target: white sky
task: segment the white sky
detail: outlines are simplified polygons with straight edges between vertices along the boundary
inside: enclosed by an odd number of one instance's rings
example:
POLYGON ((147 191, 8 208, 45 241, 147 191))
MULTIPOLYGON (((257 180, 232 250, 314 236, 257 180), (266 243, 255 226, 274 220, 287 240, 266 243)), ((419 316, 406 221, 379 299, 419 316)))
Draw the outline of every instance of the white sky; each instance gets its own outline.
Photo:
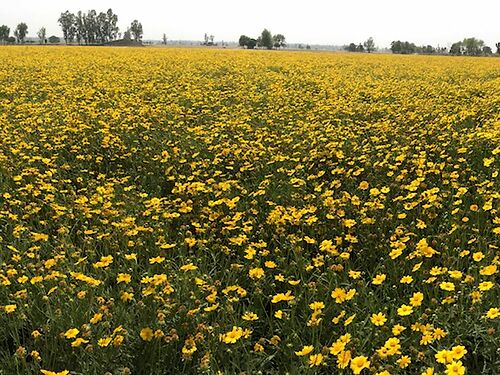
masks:
POLYGON ((0 24, 7 24, 13 30, 19 21, 28 23, 28 36, 35 36, 40 27, 46 26, 48 35, 63 35, 56 20, 61 12, 68 10, 74 12, 94 9, 98 12, 112 8, 119 18, 120 31, 124 31, 133 19, 138 19, 143 25, 145 39, 161 39, 164 32, 170 40, 202 40, 205 32, 214 35, 216 41, 237 41, 242 33, 256 38, 265 27, 275 34, 283 33, 288 42, 343 45, 352 42, 362 42, 372 35, 377 46, 387 47, 392 40, 406 40, 420 44, 448 46, 455 41, 472 36, 482 39, 495 50, 494 44, 500 41, 500 0, 336 0, 251 0, 247 1, 229 0, 182 0, 174 1, 142 0, 138 1, 122 0, 46 0, 24 0, 14 1, 0 0, 0 24))

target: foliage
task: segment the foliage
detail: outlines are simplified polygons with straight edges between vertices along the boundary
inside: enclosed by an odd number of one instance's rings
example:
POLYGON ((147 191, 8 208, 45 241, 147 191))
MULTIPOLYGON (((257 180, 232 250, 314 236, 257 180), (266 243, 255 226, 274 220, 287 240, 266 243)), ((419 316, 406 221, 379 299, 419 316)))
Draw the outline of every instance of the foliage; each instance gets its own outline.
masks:
POLYGON ((130 31, 131 35, 135 41, 139 41, 142 39, 143 33, 143 29, 142 25, 138 20, 134 20, 131 24, 130 27, 130 31))
POLYGON ((102 12, 98 14, 95 10, 91 10, 86 14, 79 10, 76 15, 68 11, 61 14, 58 20, 63 32, 65 43, 72 43, 76 39, 77 43, 93 44, 100 43, 105 43, 116 39, 118 34, 119 29, 117 25, 118 20, 118 16, 113 13, 112 9, 108 9, 106 13, 102 12))
POLYGON ((264 29, 261 34, 259 41, 259 46, 262 47, 269 49, 272 49, 273 47, 273 40, 272 35, 270 31, 266 29, 264 29))
POLYGON ((0 42, 5 42, 8 40, 10 32, 10 28, 9 27, 5 25, 1 25, 0 28, 0 42))
POLYGON ((363 44, 363 45, 365 49, 368 53, 374 52, 376 49, 374 41, 372 37, 369 37, 363 44))
POLYGON ((41 44, 42 44, 46 43, 46 29, 47 28, 43 27, 37 32, 37 35, 39 39, 41 44))
POLYGON ((276 53, 202 49, 113 49, 34 46, 30 48, 0 47, 0 373, 9 375, 170 374, 449 374, 498 374, 499 321, 500 151, 500 59, 324 53, 276 53))
POLYGON ((14 32, 14 35, 18 41, 18 42, 23 43, 27 34, 28 28, 27 24, 23 22, 19 24, 18 24, 14 32))

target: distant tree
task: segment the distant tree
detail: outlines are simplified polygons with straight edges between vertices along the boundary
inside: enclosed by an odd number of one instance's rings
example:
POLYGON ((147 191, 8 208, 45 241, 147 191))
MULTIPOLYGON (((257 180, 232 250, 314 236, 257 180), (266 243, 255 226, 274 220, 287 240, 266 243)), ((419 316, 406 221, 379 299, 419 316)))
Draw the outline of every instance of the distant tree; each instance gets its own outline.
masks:
POLYGON ((311 48, 311 47, 308 43, 306 46, 307 51, 308 50, 312 49, 311 48))
POLYGON ((260 39, 260 45, 258 46, 264 47, 268 49, 272 49, 273 47, 273 40, 272 35, 270 31, 266 29, 264 29, 261 34, 260 39))
POLYGON ((46 29, 47 28, 43 27, 37 32, 38 39, 39 37, 40 44, 45 44, 46 42, 46 29))
POLYGON ((18 42, 23 43, 27 34, 28 28, 27 24, 23 22, 19 24, 18 24, 14 32, 14 35, 18 41, 18 42))
POLYGON ((114 40, 116 39, 118 35, 119 29, 117 25, 118 21, 118 17, 117 15, 113 13, 112 9, 111 8, 107 10, 106 15, 105 27, 107 40, 114 40))
POLYGON ((9 37, 10 32, 10 28, 8 26, 4 25, 0 26, 0 42, 7 42, 7 41, 9 37))
POLYGON ((247 43, 246 46, 249 49, 254 49, 257 45, 257 40, 253 38, 250 38, 247 43))
POLYGON ((349 52, 356 52, 356 49, 357 47, 355 43, 350 43, 349 45, 345 45, 344 47, 344 51, 345 50, 349 52))
POLYGON ((244 47, 245 47, 248 49, 254 49, 257 44, 257 40, 249 37, 245 35, 241 35, 239 39, 239 46, 244 47))
POLYGON ((48 42, 52 44, 56 44, 60 43, 60 38, 56 36, 53 35, 48 38, 48 42))
POLYGON ((126 28, 128 29, 124 32, 123 37, 123 39, 129 41, 132 39, 131 32, 130 28, 126 28))
POLYGON ((496 53, 500 55, 500 42, 499 42, 495 44, 495 46, 497 49, 496 53))
POLYGON ((142 24, 137 20, 135 20, 131 23, 130 30, 131 35, 135 41, 139 41, 142 39, 143 33, 143 29, 142 24))
POLYGON ((285 36, 282 34, 277 34, 273 36, 273 43, 274 47, 280 49, 278 48, 286 47, 286 43, 285 36))
POLYGON ((356 52, 364 52, 364 46, 360 43, 356 48, 356 52))
POLYGON ((374 41, 372 37, 371 37, 367 39, 363 44, 364 47, 368 53, 375 51, 375 45, 374 41))
POLYGON ((16 38, 12 36, 9 36, 7 39, 7 43, 10 44, 15 44, 16 42, 16 38))
POLYGON ((167 37, 165 33, 164 32, 162 39, 162 43, 163 45, 167 45, 167 37))
POLYGON ((240 47, 246 47, 248 43, 248 42, 251 38, 245 35, 241 35, 238 42, 240 47))
POLYGON ((482 49, 484 46, 484 42, 481 40, 471 37, 473 38, 465 38, 462 43, 464 48, 465 48, 465 54, 469 55, 470 56, 477 56, 482 54, 482 49))
POLYGON ((402 42, 398 40, 399 41, 393 41, 392 40, 390 50, 391 48, 392 53, 396 54, 401 53, 402 46, 402 42))
POLYGON ((493 53, 492 49, 490 48, 492 47, 487 46, 483 46, 482 51, 483 54, 486 55, 492 55, 493 53))
POLYGON ((436 53, 436 49, 432 46, 430 45, 426 45, 428 46, 422 46, 421 48, 421 52, 425 54, 432 54, 436 53))
POLYGON ((66 43, 67 44, 73 42, 75 35, 76 31, 75 22, 75 15, 72 13, 68 11, 65 12, 60 14, 58 21, 62 29, 63 33, 63 37, 66 43))
POLYGON ((463 46, 462 42, 456 42, 455 44, 454 42, 450 48, 449 53, 452 55, 462 55, 463 53, 463 46))

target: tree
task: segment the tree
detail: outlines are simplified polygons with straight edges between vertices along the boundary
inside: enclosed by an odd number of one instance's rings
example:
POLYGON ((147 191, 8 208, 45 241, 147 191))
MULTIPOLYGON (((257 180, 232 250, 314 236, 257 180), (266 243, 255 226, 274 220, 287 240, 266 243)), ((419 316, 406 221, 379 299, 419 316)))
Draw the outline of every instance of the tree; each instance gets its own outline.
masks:
POLYGON ((497 49, 496 53, 500 55, 500 42, 499 42, 495 44, 495 46, 497 49))
POLYGON ((47 28, 43 27, 37 32, 37 35, 40 41, 40 44, 45 44, 46 42, 46 29, 47 28))
POLYGON ((119 30, 118 25, 117 27, 118 17, 117 15, 113 13, 113 12, 111 8, 107 10, 106 15, 106 36, 108 40, 115 40, 117 37, 119 30))
POLYGON ((10 28, 8 26, 4 25, 0 26, 0 42, 7 42, 7 41, 9 37, 10 32, 10 28))
POLYGON ((465 38, 462 43, 464 48, 465 48, 465 54, 469 55, 470 56, 477 56, 482 54, 482 49, 484 45, 484 41, 471 37, 473 38, 465 38))
POLYGON ((356 52, 364 52, 364 48, 362 44, 360 43, 356 48, 356 52))
POLYGON ((277 34, 273 36, 273 43, 274 47, 280 49, 278 48, 286 47, 286 43, 285 36, 281 34, 277 34))
POLYGON ((450 48, 449 53, 452 55, 462 55, 463 53, 463 47, 462 42, 456 42, 455 44, 454 42, 450 48))
POLYGON ((126 28, 128 29, 124 32, 123 37, 124 40, 129 41, 133 38, 131 36, 131 32, 130 28, 126 28))
POLYGON ((67 44, 73 42, 75 35, 76 31, 75 24, 75 15, 72 13, 68 11, 65 12, 60 14, 58 21, 62 29, 63 33, 63 37, 66 43, 67 44))
POLYGON ((372 37, 371 37, 367 39, 363 44, 364 47, 368 53, 375 51, 375 45, 374 41, 372 37))
POLYGON ((239 46, 244 47, 245 47, 248 49, 254 49, 257 44, 257 40, 249 37, 245 35, 241 35, 239 39, 239 46))
POLYGON ((19 42, 23 43, 25 38, 27 34, 28 26, 27 27, 26 23, 23 22, 19 24, 18 24, 14 32, 14 36, 17 38, 18 42, 19 42))
POLYGON ((163 44, 166 45, 167 45, 167 37, 165 33, 164 32, 162 39, 163 44))
POLYGON ((487 46, 483 46, 482 51, 483 54, 486 55, 492 55, 493 53, 492 49, 490 48, 492 47, 487 46))
POLYGON ((143 29, 142 25, 138 20, 134 20, 131 24, 130 28, 130 32, 134 40, 137 42, 141 40, 143 35, 143 29))
POLYGON ((273 47, 273 40, 272 35, 270 31, 266 29, 264 29, 261 34, 260 40, 260 44, 259 45, 268 49, 272 49, 273 47))
POLYGON ((344 50, 348 51, 349 52, 356 52, 356 49, 357 47, 355 43, 351 43, 348 45, 344 46, 344 50))

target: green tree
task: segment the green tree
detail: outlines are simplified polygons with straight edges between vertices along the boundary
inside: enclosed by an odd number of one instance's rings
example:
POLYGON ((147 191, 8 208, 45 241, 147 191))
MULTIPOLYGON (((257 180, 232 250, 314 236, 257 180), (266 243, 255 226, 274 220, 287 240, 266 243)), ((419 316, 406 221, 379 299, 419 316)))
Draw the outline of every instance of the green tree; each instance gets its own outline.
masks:
POLYGON ((497 49, 496 53, 500 55, 500 42, 499 42, 495 44, 495 46, 497 49))
POLYGON ((286 47, 286 40, 284 35, 282 34, 277 34, 273 36, 273 43, 274 47, 280 49, 278 48, 286 47))
POLYGON ((76 31, 75 24, 75 15, 72 13, 68 11, 65 12, 60 14, 58 21, 62 29, 63 33, 63 37, 66 43, 67 44, 73 42, 75 35, 76 31))
POLYGON ((8 26, 4 25, 0 26, 0 42, 7 42, 7 41, 9 37, 10 32, 10 28, 8 26))
POLYGON ((167 37, 165 33, 164 32, 162 39, 162 43, 165 45, 167 45, 167 37))
POLYGON ((23 43, 26 36, 27 35, 28 27, 26 23, 22 22, 23 23, 18 24, 14 32, 14 35, 18 41, 18 42, 23 43))
POLYGON ((239 39, 239 45, 240 47, 244 47, 247 46, 248 42, 251 38, 245 35, 241 35, 239 39))
POLYGON ((139 41, 142 39, 143 33, 143 29, 142 25, 138 20, 134 20, 131 24, 130 29, 131 36, 132 36, 134 40, 138 42, 139 41))
POLYGON ((372 37, 371 37, 367 39, 363 44, 364 47, 367 52, 370 53, 374 51, 375 51, 375 45, 374 41, 372 37))
POLYGON ((450 48, 449 53, 452 55, 462 55, 463 53, 463 46, 462 42, 454 42, 450 48))
POLYGON ((46 29, 47 28, 43 27, 37 32, 38 39, 39 37, 40 44, 45 44, 46 40, 46 29))
POLYGON ((355 43, 351 43, 348 45, 344 46, 344 50, 348 51, 349 52, 356 52, 357 47, 355 43))
POLYGON ((270 31, 266 29, 264 29, 261 34, 260 40, 260 44, 259 45, 268 49, 272 49, 273 47, 273 40, 272 35, 270 31))
POLYGON ((484 46, 484 42, 481 40, 472 37, 470 38, 465 38, 462 43, 464 48, 465 48, 465 54, 471 56, 477 56, 482 54, 482 50, 484 46))

